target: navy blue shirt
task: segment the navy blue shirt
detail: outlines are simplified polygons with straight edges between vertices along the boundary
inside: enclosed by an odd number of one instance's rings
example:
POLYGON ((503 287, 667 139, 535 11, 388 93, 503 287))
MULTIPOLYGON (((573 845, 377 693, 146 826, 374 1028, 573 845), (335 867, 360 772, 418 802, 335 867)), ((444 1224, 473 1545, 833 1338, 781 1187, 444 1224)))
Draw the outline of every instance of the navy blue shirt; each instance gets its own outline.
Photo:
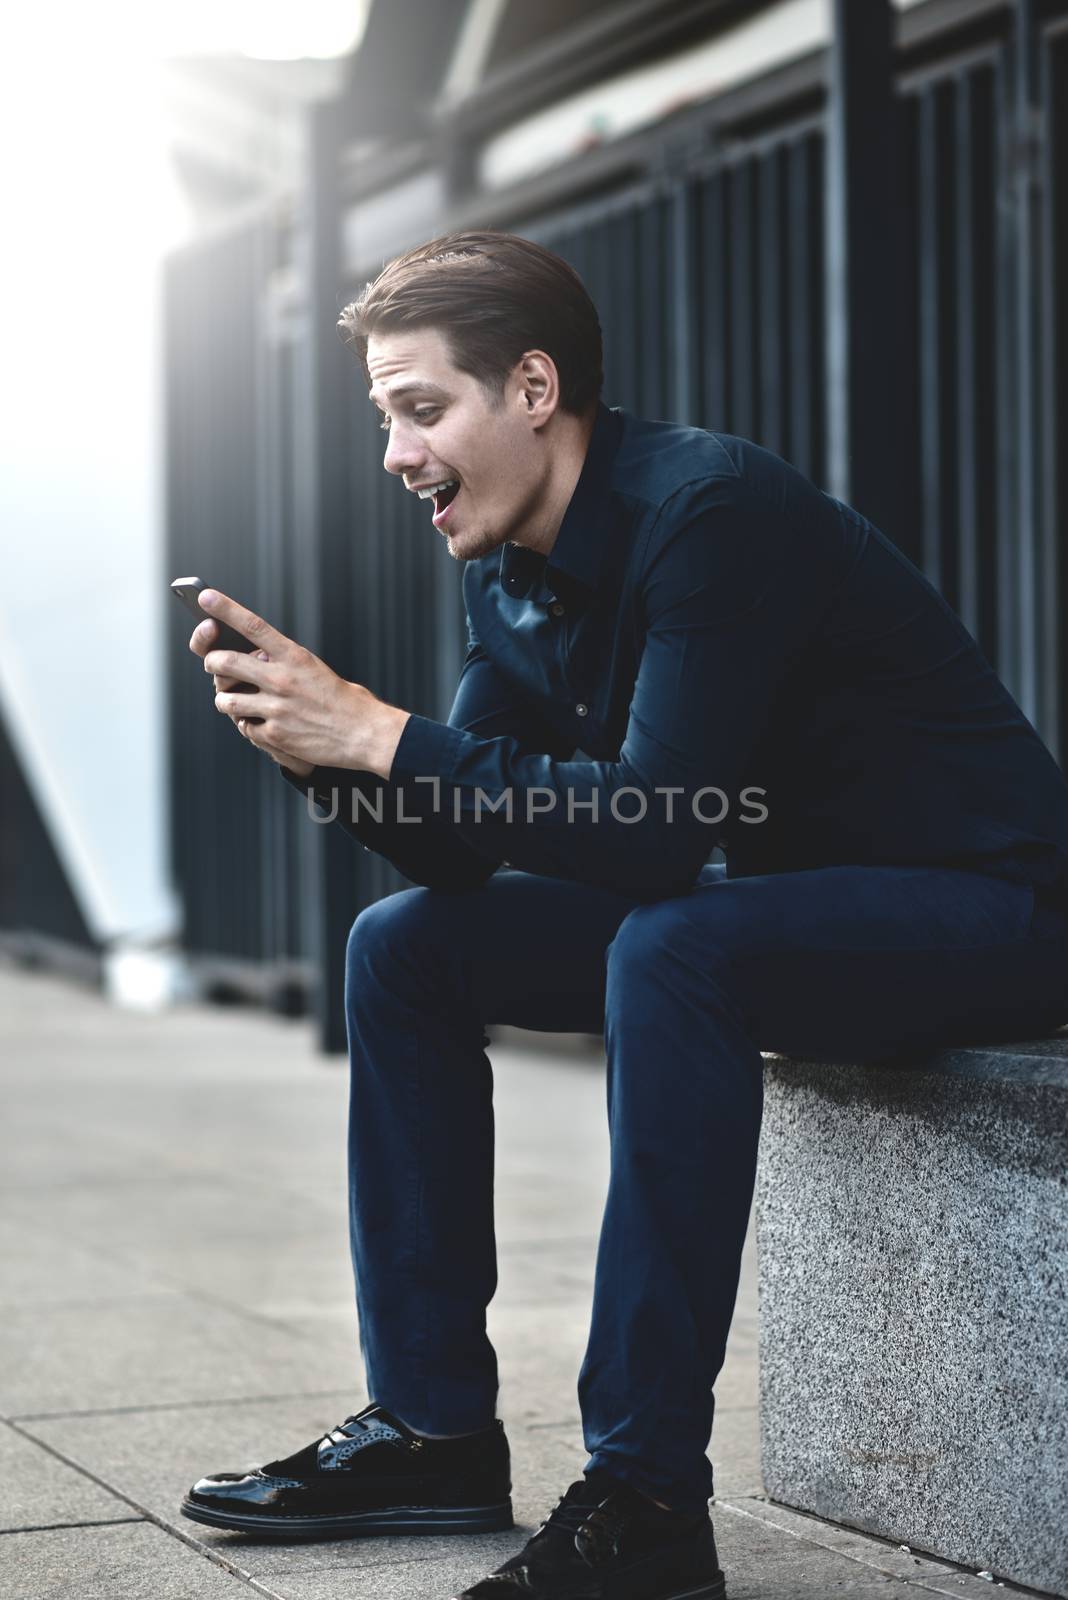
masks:
POLYGON ((458 889, 481 883, 501 864, 656 898, 688 888, 715 846, 723 849, 728 877, 855 863, 958 866, 1045 886, 1068 884, 1068 785, 1055 761, 955 613, 918 569, 867 519, 820 491, 784 461, 744 439, 636 417, 601 404, 579 482, 548 558, 510 543, 463 569, 469 645, 447 724, 413 714, 402 732, 390 778, 325 768, 292 783, 328 803, 334 786, 340 824, 418 883, 458 889))

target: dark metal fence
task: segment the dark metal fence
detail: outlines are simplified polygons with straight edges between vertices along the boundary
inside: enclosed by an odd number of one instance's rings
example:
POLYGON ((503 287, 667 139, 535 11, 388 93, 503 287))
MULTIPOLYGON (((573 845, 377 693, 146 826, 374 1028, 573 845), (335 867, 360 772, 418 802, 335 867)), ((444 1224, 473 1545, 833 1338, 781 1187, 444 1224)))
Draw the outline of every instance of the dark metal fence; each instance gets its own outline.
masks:
MULTIPOLYGON (((266 291, 276 242, 269 224, 254 219, 174 256, 168 264, 166 288, 168 559, 172 576, 193 574, 258 608, 285 630, 295 627, 302 554, 293 506, 291 352, 270 338, 264 323, 266 291)), ((293 1003, 293 986, 310 981, 299 884, 306 843, 283 783, 265 784, 261 760, 212 709, 211 681, 185 647, 193 624, 176 604, 170 619, 170 828, 172 865, 184 908, 183 946, 217 986, 253 984, 279 1006, 293 1003)))
MULTIPOLYGON (((826 105, 821 60, 778 75, 758 92, 724 96, 628 143, 599 187, 579 160, 532 204, 522 194, 456 201, 447 223, 492 222, 542 241, 576 265, 599 308, 606 338, 606 402, 755 438, 837 493, 845 469, 860 510, 893 509, 885 529, 945 592, 1058 757, 1068 748, 1063 700, 1065 567, 1057 527, 1065 490, 1066 218, 1065 110, 1068 6, 1019 4, 931 7, 896 60, 890 191, 865 194, 865 152, 843 144, 846 121, 826 105), (831 264, 880 254, 892 292, 878 296, 847 275, 849 317, 828 287, 831 264), (829 417, 849 416, 849 460, 836 459, 829 417), (846 408, 834 410, 846 379, 853 385, 846 408)), ((412 710, 444 716, 463 654, 459 570, 427 529, 425 510, 381 471, 382 446, 352 356, 330 342, 338 307, 382 261, 368 258, 350 283, 336 284, 338 204, 318 207, 318 293, 263 360, 256 306, 279 241, 259 222, 174 262, 169 283, 171 374, 171 562, 247 597, 286 628, 303 615, 306 640, 342 672, 412 710), (348 469, 320 468, 318 485, 287 491, 278 458, 308 424, 307 393, 278 375, 321 330, 314 385, 348 469), (262 422, 264 367, 273 373, 270 423, 262 422), (319 594, 319 607, 294 602, 302 586, 319 594)), ((322 1038, 333 1049, 343 1044, 338 956, 355 910, 405 882, 370 853, 332 844, 325 894, 320 839, 289 790, 210 716, 180 670, 173 683, 175 867, 188 909, 190 948, 271 962, 299 956, 328 972, 322 1038)), ((411 243, 426 235, 426 219, 412 216, 411 243)))

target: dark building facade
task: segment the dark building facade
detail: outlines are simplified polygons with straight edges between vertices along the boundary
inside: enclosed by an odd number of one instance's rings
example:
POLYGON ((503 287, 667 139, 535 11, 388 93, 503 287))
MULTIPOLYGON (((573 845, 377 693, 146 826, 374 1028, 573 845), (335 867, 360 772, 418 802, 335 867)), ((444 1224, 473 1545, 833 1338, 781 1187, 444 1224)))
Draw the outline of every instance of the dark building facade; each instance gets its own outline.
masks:
MULTIPOLYGON (((577 267, 602 315, 608 404, 752 437, 876 520, 942 590, 1060 761, 1068 750, 1068 709, 1063 698, 1065 449, 1068 3, 925 0, 907 7, 834 0, 832 35, 609 138, 596 130, 564 160, 505 182, 487 182, 487 155, 502 132, 596 86, 715 45, 756 19, 801 10, 707 0, 445 6, 377 0, 343 94, 308 111, 303 175, 294 195, 256 206, 171 259, 167 279, 168 563, 236 594, 374 692, 425 715, 445 716, 464 651, 458 568, 428 531, 423 508, 387 477, 358 366, 334 332, 338 308, 399 249, 457 225, 500 226, 546 243, 577 267), (464 50, 478 54, 479 71, 464 78, 464 50)), ((173 867, 186 909, 186 948, 201 962, 245 963, 284 1007, 314 996, 325 1049, 344 1047, 341 978, 346 933, 358 908, 404 882, 333 828, 313 826, 289 787, 207 710, 204 686, 181 652, 179 617, 171 685, 173 867)))

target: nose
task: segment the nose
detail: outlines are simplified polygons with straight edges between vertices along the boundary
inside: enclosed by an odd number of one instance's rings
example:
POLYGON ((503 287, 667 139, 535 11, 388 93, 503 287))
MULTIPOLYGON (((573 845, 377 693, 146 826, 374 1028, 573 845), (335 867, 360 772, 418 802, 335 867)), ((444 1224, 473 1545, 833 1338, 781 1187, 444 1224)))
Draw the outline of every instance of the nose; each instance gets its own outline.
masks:
POLYGON ((386 471, 397 475, 417 472, 425 459, 425 450, 419 440, 416 430, 407 428, 403 420, 392 418, 383 463, 386 471))

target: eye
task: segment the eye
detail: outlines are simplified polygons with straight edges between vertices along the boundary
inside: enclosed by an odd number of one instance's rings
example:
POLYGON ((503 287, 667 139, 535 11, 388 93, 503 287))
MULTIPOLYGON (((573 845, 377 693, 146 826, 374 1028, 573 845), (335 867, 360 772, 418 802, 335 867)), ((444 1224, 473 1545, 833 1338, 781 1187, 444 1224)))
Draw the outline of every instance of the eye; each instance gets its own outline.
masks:
MULTIPOLYGON (((427 406, 420 408, 416 408, 412 413, 414 420, 419 423, 430 423, 436 416, 441 408, 437 406, 427 406)), ((378 424, 380 431, 390 431, 391 419, 388 414, 382 414, 382 419, 378 424)))

